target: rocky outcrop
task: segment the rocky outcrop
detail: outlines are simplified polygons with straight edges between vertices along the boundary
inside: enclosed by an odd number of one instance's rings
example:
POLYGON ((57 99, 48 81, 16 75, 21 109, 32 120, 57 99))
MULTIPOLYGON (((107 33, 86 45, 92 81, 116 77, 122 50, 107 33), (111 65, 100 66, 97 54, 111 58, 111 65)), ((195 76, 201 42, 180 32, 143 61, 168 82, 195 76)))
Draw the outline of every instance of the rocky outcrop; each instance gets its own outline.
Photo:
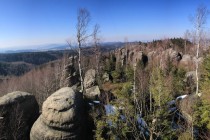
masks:
POLYGON ((79 93, 75 93, 72 89, 68 87, 65 87, 57 91, 47 98, 43 105, 42 109, 42 113, 38 119, 34 124, 31 130, 30 137, 31 140, 63 140, 78 139, 82 139, 83 133, 83 120, 82 118, 84 117, 83 112, 83 106, 82 95, 79 93))
POLYGON ((90 69, 85 73, 84 84, 84 88, 86 89, 91 87, 95 85, 96 83, 96 71, 94 69, 90 69))
POLYGON ((98 85, 97 87, 96 78, 96 71, 93 69, 89 69, 85 74, 84 82, 85 94, 84 92, 85 97, 89 98, 90 99, 96 99, 98 96, 99 98, 100 92, 98 85))
POLYGON ((182 54, 181 53, 176 51, 171 48, 169 49, 168 49, 165 51, 166 53, 172 61, 180 61, 182 58, 182 54))
POLYGON ((181 53, 176 51, 171 48, 161 51, 157 52, 153 51, 148 53, 148 57, 151 58, 155 59, 170 60, 172 62, 176 62, 181 60, 182 59, 182 55, 181 53))
POLYGON ((199 57, 197 60, 196 57, 191 56, 193 55, 186 54, 184 55, 183 56, 180 62, 179 63, 179 64, 181 67, 187 69, 185 68, 191 69, 189 68, 194 69, 195 67, 195 62, 197 61, 199 65, 202 64, 203 60, 203 57, 199 57))
MULTIPOLYGON (((115 50, 116 62, 116 68, 120 63, 122 67, 123 66, 127 64, 126 63, 131 66, 133 66, 133 64, 139 62, 139 61, 143 62, 144 66, 146 66, 146 64, 151 62, 154 60, 158 61, 158 60, 162 59, 163 61, 161 62, 164 62, 164 60, 169 60, 173 63, 175 64, 181 60, 183 55, 182 53, 177 51, 172 48, 167 49, 163 50, 164 49, 160 50, 156 49, 157 50, 151 49, 147 49, 142 46, 141 46, 134 44, 128 47, 120 48, 115 50)), ((162 64, 164 65, 166 64, 162 64)), ((161 66, 163 67, 165 66, 161 66)))
POLYGON ((16 92, 9 93, 4 96, 0 98, 0 118, 1 116, 0 123, 0 139, 15 139, 28 140, 29 138, 30 130, 33 124, 38 117, 39 113, 39 107, 37 102, 35 98, 32 94, 24 92, 18 91, 14 91, 16 92))
POLYGON ((143 58, 147 55, 144 55, 143 51, 141 51, 138 49, 140 48, 134 45, 130 45, 132 46, 117 49, 115 52, 116 60, 117 64, 116 62, 116 68, 120 62, 121 66, 127 65, 126 64, 126 63, 130 65, 134 65, 133 64, 138 62, 139 61, 143 60, 143 58))
POLYGON ((139 61, 140 60, 142 60, 143 54, 143 52, 141 51, 136 52, 135 50, 131 51, 130 50, 128 57, 128 63, 132 62, 133 64, 139 61))
POLYGON ((173 66, 177 66, 180 61, 181 59, 182 61, 182 53, 175 50, 171 48, 165 50, 161 50, 151 51, 147 53, 148 61, 148 63, 160 63, 160 68, 163 70, 165 70, 169 68, 169 64, 172 64, 173 66))
POLYGON ((179 63, 180 66, 184 68, 186 68, 187 66, 187 68, 194 65, 194 62, 192 60, 192 56, 188 54, 187 54, 183 55, 183 56, 180 62, 179 63))
POLYGON ((76 72, 75 65, 75 59, 77 59, 77 58, 72 56, 68 58, 64 58, 63 62, 64 64, 63 63, 64 67, 62 73, 60 85, 60 87, 69 87, 73 86, 79 82, 78 76, 79 77, 76 72))
POLYGON ((88 98, 93 99, 97 99, 99 97, 101 92, 100 91, 98 86, 93 86, 93 87, 86 89, 85 97, 86 96, 88 98))

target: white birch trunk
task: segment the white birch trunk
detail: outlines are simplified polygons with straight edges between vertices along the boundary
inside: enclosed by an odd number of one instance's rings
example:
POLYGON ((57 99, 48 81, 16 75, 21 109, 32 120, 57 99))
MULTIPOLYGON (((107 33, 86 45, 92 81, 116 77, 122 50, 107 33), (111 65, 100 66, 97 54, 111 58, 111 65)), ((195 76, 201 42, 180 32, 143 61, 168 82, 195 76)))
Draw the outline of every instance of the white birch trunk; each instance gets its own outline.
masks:
POLYGON ((83 92, 84 88, 83 79, 82 74, 81 61, 81 48, 79 43, 79 47, 78 54, 79 55, 78 62, 79 72, 80 76, 81 88, 81 92, 83 92))
POLYGON ((196 95, 198 95, 199 85, 198 71, 198 61, 199 55, 200 41, 200 31, 199 26, 197 30, 198 40, 197 44, 196 57, 196 61, 195 59, 196 67, 196 95))

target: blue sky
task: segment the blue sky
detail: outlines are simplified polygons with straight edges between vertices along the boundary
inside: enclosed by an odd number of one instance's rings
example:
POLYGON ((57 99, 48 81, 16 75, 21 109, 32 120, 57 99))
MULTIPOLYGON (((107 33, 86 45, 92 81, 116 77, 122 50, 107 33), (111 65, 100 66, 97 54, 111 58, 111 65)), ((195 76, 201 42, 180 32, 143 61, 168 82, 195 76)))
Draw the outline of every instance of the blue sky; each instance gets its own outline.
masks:
MULTIPOLYGON (((26 48, 38 45, 66 43, 67 38, 68 39, 74 40, 76 33, 75 29, 77 12, 79 8, 85 8, 89 10, 91 14, 91 21, 89 30, 91 30, 96 22, 101 26, 101 40, 105 42, 108 41, 124 41, 125 37, 130 41, 144 41, 156 39, 160 39, 174 37, 182 37, 186 29, 193 29, 192 25, 189 20, 189 16, 193 14, 199 4, 204 4, 210 9, 210 0, 0 0, 0 48, 26 48)), ((206 26, 210 28, 209 17, 206 26)))

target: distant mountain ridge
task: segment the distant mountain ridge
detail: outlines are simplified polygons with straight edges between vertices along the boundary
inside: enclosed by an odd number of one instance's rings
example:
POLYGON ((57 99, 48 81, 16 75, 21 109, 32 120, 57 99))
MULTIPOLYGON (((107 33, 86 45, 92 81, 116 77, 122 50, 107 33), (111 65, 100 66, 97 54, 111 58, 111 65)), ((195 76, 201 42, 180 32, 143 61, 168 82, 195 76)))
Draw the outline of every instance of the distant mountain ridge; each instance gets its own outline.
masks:
MULTIPOLYGON (((45 45, 41 47, 37 47, 37 49, 7 50, 3 52, 5 53, 0 53, 0 76, 11 76, 12 75, 19 76, 29 71, 33 68, 40 65, 62 58, 62 57, 65 53, 71 55, 75 54, 75 51, 71 50, 69 46, 64 44, 52 44, 50 45, 45 45)), ((108 52, 116 49, 120 47, 123 47, 124 43, 118 42, 111 42, 107 43, 102 43, 100 48, 101 52, 108 52)), ((94 48, 90 45, 86 47, 84 47, 83 52, 84 54, 89 55, 93 54, 94 50, 94 48)), ((1 81, 1 77, 0 78, 1 81)))
MULTIPOLYGON (((31 49, 4 49, 0 50, 0 53, 15 53, 30 52, 41 52, 50 51, 65 50, 69 49, 71 48, 67 45, 69 44, 48 44, 50 45, 46 45, 40 46, 42 45, 36 46, 30 46, 27 48, 33 48, 31 49)), ((103 42, 105 43, 101 43, 101 47, 106 50, 107 49, 108 49, 108 50, 117 48, 121 47, 126 43, 120 42, 103 42), (109 48, 105 48, 105 47, 109 47, 109 48)), ((87 46, 85 47, 92 47, 92 45, 90 44, 87 46)), ((76 47, 75 45, 74 47, 76 47)))

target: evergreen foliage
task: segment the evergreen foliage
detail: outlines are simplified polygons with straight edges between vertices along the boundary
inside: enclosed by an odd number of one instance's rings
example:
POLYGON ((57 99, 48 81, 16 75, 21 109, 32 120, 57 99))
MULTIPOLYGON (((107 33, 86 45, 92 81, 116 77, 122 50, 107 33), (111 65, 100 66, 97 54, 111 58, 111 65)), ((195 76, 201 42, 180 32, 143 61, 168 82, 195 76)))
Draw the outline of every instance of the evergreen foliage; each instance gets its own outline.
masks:
POLYGON ((186 71, 183 69, 179 69, 177 68, 173 70, 172 73, 172 78, 173 76, 171 90, 173 98, 174 97, 176 97, 184 94, 185 90, 185 82, 184 82, 186 71))
POLYGON ((195 120, 197 126, 204 131, 210 133, 210 100, 210 86, 209 88, 210 82, 210 57, 208 54, 204 60, 202 67, 201 84, 201 88, 202 94, 201 99, 196 105, 195 110, 195 114, 194 114, 196 119, 195 120))
POLYGON ((171 99, 172 101, 172 96, 170 93, 170 87, 168 87, 166 82, 166 78, 164 75, 162 70, 158 67, 154 67, 151 74, 150 81, 149 89, 152 95, 153 103, 153 107, 152 111, 147 117, 147 122, 149 122, 150 132, 153 134, 149 134, 151 138, 151 135, 155 135, 153 137, 164 139, 172 139, 174 136, 175 138, 175 132, 172 131, 171 126, 170 114, 169 113, 167 104, 171 99), (161 135, 158 135, 158 133, 161 133, 161 135))

